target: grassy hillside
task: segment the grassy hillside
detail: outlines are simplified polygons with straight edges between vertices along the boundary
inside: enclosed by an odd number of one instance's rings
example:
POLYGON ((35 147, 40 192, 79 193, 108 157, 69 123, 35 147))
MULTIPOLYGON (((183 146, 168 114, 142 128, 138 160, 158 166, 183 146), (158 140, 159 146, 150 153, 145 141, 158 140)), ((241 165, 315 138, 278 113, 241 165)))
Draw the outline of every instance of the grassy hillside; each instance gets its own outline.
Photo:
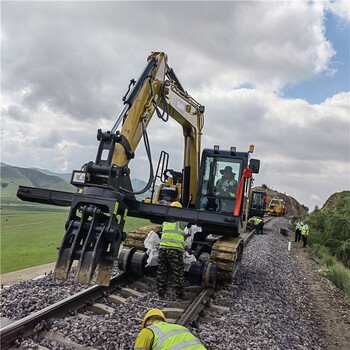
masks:
POLYGON ((33 186, 32 182, 21 173, 18 169, 10 167, 1 167, 1 197, 2 203, 10 200, 15 200, 17 191, 19 185, 26 186, 33 186))
POLYGON ((15 167, 8 165, 1 165, 1 196, 10 199, 15 199, 18 187, 19 185, 23 186, 38 187, 62 191, 75 192, 75 187, 68 183, 58 176, 54 176, 45 174, 38 170, 15 167))
POLYGON ((339 287, 344 290, 350 295, 350 191, 343 191, 338 193, 334 193, 325 203, 321 209, 314 210, 307 221, 310 227, 310 232, 308 240, 310 244, 324 261, 326 267, 323 273, 328 277, 339 287))
POLYGON ((350 214, 350 191, 343 191, 341 192, 335 193, 329 197, 320 210, 323 211, 329 211, 334 210, 346 214, 346 213, 350 214))
POLYGON ((58 177, 62 179, 68 183, 70 183, 72 174, 71 172, 69 173, 57 173, 49 171, 49 170, 37 168, 28 168, 30 169, 39 171, 47 175, 54 176, 58 177))
POLYGON ((315 234, 310 235, 310 243, 315 244, 320 244, 324 246, 340 261, 347 267, 350 268, 350 191, 344 191, 342 192, 333 194, 326 202, 320 210, 315 210, 310 216, 308 220, 310 227, 315 234))
MULTIPOLYGON (((1 188, 1 199, 6 203, 19 202, 16 195, 19 186, 23 186, 43 188, 62 191, 75 192, 76 188, 70 184, 71 174, 60 174, 51 172, 47 170, 32 168, 24 168, 12 166, 7 164, 1 163, 0 172, 1 188)), ((144 188, 146 184, 144 181, 135 178, 131 180, 135 192, 144 188)), ((136 196, 137 200, 142 200, 151 193, 147 192, 136 196)))

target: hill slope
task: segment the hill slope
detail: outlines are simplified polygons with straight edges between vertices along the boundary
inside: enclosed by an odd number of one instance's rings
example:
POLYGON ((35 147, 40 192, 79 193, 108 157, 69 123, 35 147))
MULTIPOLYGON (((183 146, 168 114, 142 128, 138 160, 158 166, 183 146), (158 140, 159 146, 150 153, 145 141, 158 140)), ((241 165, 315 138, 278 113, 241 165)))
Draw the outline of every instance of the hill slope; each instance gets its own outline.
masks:
MULTIPOLYGON (((46 170, 34 168, 24 168, 13 166, 3 163, 1 163, 0 171, 1 189, 1 198, 6 199, 18 200, 16 196, 18 186, 23 186, 43 188, 69 192, 76 192, 76 187, 70 184, 71 174, 59 174, 46 170)), ((147 184, 143 180, 135 179, 131 180, 135 192, 144 188, 147 184)), ((144 194, 135 196, 139 201, 150 195, 148 191, 144 194)))
POLYGON ((331 195, 324 204, 320 210, 323 211, 331 210, 335 210, 339 212, 348 211, 346 212, 350 213, 350 191, 343 191, 341 192, 337 192, 331 195))
POLYGON ((53 176, 45 174, 38 170, 31 169, 11 166, 12 165, 1 165, 1 193, 2 197, 15 198, 18 186, 23 186, 38 187, 62 191, 75 192, 75 187, 65 181, 61 178, 57 176, 53 176))
POLYGON ((302 217, 306 215, 308 211, 308 208, 298 202, 295 198, 271 189, 269 188, 264 189, 263 187, 259 186, 255 187, 253 187, 253 190, 266 191, 268 199, 267 198, 267 203, 270 203, 269 202, 272 198, 277 197, 284 200, 288 209, 287 215, 289 216, 302 217))

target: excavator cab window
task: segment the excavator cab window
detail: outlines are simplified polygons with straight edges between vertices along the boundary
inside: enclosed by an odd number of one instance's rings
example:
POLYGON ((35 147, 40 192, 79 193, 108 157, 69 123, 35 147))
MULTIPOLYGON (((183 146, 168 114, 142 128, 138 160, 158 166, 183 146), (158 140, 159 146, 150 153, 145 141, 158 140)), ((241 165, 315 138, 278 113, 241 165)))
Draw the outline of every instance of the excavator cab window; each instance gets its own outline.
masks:
POLYGON ((199 209, 218 212, 228 212, 232 213, 234 210, 236 194, 241 174, 242 165, 239 159, 212 156, 208 156, 205 160, 203 172, 203 177, 199 203, 199 209))
POLYGON ((264 196, 266 196, 266 193, 260 192, 253 192, 252 195, 252 207, 257 208, 261 208, 265 209, 266 205, 266 203, 264 200, 264 196))

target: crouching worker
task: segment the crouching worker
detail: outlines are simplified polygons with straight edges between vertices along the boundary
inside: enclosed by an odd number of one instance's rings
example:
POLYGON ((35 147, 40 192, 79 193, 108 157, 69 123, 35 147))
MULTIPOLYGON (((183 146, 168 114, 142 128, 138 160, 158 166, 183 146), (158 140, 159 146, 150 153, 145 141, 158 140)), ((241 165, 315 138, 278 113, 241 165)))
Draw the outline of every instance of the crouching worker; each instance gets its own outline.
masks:
POLYGON ((264 222, 262 218, 258 217, 253 217, 248 220, 248 225, 250 229, 255 229, 255 233, 258 234, 263 234, 263 232, 264 222))
POLYGON ((262 218, 258 217, 256 217, 254 221, 254 226, 256 230, 256 234, 261 234, 262 236, 263 232, 264 222, 262 218))
POLYGON ((158 309, 151 309, 146 313, 141 326, 142 330, 138 335, 135 341, 134 350, 151 350, 155 349, 164 350, 175 349, 198 350, 204 350, 206 349, 201 343, 186 327, 175 324, 167 323, 164 315, 162 311, 158 309))

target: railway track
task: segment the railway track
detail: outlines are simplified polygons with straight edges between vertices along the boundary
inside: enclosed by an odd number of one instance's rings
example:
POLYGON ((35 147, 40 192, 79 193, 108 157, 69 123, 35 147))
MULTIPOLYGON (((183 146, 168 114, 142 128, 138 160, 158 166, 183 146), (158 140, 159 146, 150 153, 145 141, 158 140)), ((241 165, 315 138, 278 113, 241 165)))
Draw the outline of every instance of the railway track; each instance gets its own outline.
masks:
MULTIPOLYGON (((143 296, 144 291, 154 290, 156 282, 155 277, 147 277, 139 278, 123 273, 121 273, 112 279, 108 287, 97 285, 88 288, 74 295, 27 316, 6 326, 0 330, 1 344, 2 349, 10 348, 14 344, 20 344, 23 340, 36 334, 40 338, 53 339, 64 348, 89 349, 93 349, 93 347, 78 343, 68 337, 63 336, 56 332, 50 331, 50 327, 41 325, 49 320, 52 325, 52 320, 65 317, 75 317, 80 314, 83 319, 87 315, 96 315, 103 317, 118 312, 118 306, 130 303, 134 308, 134 305, 142 304, 141 300, 143 296), (48 327, 48 331, 42 331, 48 327)), ((210 301, 211 296, 216 292, 212 289, 203 289, 199 284, 190 284, 185 287, 185 293, 188 300, 179 302, 170 300, 166 301, 154 299, 154 303, 155 307, 161 308, 168 320, 186 326, 196 320, 204 309, 208 307, 219 315, 225 311, 225 307, 213 305, 210 301)), ((254 233, 255 230, 241 234, 246 245, 254 233)), ((136 315, 135 320, 141 324, 142 318, 136 315)))

